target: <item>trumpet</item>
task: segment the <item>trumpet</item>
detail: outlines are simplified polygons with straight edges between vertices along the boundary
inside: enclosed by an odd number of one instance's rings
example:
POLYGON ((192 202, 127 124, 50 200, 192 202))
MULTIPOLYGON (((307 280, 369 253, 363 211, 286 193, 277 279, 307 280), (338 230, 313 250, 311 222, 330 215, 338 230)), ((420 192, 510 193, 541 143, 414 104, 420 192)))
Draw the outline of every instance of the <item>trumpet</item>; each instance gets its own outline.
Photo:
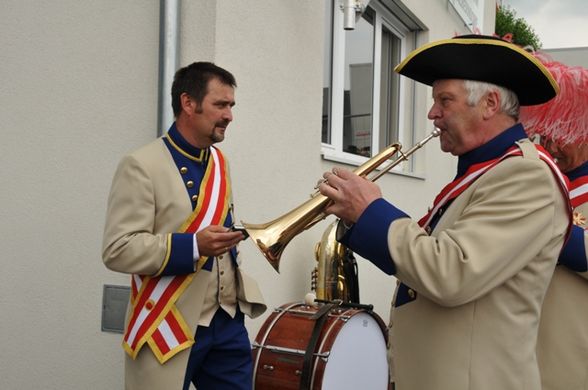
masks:
MULTIPOLYGON (((280 258, 287 244, 296 236, 303 231, 308 229, 327 217, 325 210, 331 200, 317 191, 311 195, 310 199, 287 213, 269 222, 261 224, 252 224, 241 221, 242 225, 264 256, 275 270, 279 273, 280 258)), ((402 146, 399 142, 391 144, 376 155, 354 170, 355 174, 365 177, 373 182, 406 159, 433 138, 439 136, 440 130, 436 129, 406 152, 401 152, 402 146), (398 157, 383 168, 372 177, 367 177, 370 173, 398 153, 398 157)))

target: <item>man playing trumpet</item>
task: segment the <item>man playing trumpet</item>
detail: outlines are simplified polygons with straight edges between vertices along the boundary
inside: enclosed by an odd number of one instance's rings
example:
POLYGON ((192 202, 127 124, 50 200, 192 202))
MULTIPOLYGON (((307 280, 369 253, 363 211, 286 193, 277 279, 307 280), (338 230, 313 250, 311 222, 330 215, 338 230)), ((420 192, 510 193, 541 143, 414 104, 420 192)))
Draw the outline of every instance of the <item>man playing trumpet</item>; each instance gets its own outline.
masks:
POLYGON ((535 351, 541 305, 558 257, 571 223, 571 217, 565 181, 546 152, 529 140, 518 120, 519 106, 545 103, 557 94, 558 86, 546 69, 527 52, 505 41, 491 37, 472 35, 434 42, 412 52, 395 70, 399 73, 433 87, 433 104, 428 115, 440 132, 441 149, 458 157, 456 177, 437 196, 429 213, 418 222, 384 199, 378 186, 372 182, 343 169, 326 172, 319 191, 333 201, 325 210, 342 218, 337 239, 389 275, 395 275, 399 282, 391 312, 390 351, 393 379, 400 390, 495 390, 539 390, 541 386, 535 351))

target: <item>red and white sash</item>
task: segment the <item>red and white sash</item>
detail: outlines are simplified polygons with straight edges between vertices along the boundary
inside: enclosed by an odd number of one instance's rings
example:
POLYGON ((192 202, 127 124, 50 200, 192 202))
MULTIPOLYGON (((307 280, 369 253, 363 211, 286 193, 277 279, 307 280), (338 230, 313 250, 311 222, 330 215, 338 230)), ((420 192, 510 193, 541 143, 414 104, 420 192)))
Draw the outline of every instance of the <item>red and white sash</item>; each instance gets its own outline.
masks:
MULTIPOLYGON (((187 324, 174 304, 191 282, 194 274, 171 276, 157 276, 132 275, 131 284, 131 311, 123 340, 123 348, 134 360, 146 341, 162 365, 177 353, 192 346, 195 342, 192 327, 187 324)), ((227 216, 230 202, 230 185, 224 157, 218 149, 211 147, 209 161, 199 191, 198 201, 194 211, 178 231, 182 233, 195 233, 210 225, 223 225, 227 216)), ((168 248, 165 262, 160 272, 164 269, 171 252, 171 233, 167 238, 168 248)), ((209 258, 203 255, 198 260, 195 271, 198 272, 209 258)))
POLYGON ((570 199, 573 209, 580 205, 588 202, 588 176, 582 176, 570 182, 570 199))
MULTIPOLYGON (((465 191, 476 179, 493 167, 505 159, 509 157, 522 155, 522 151, 517 145, 510 148, 501 156, 497 158, 470 166, 464 175, 453 181, 446 186, 442 190, 435 199, 433 206, 426 215, 421 218, 418 223, 422 227, 427 227, 440 208, 442 207, 465 191)), ((568 198, 568 180, 559 170, 549 154, 539 145, 534 145, 537 149, 540 158, 547 163, 558 180, 563 194, 568 198)))

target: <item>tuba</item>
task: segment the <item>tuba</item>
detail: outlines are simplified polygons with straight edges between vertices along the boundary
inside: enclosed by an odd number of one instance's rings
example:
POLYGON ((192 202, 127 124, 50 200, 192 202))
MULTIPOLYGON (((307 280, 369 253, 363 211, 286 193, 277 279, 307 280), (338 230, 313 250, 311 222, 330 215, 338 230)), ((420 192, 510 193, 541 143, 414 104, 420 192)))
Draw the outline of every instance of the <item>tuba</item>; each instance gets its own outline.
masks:
POLYGON ((311 275, 311 285, 316 294, 317 299, 323 301, 332 301, 339 300, 343 302, 360 303, 359 292, 358 269, 356 261, 351 250, 336 240, 336 233, 339 219, 330 224, 324 232, 321 241, 316 244, 315 249, 315 256, 317 264, 311 275))
MULTIPOLYGON (((242 226, 275 270, 279 273, 280 258, 286 246, 295 236, 324 219, 328 216, 324 211, 331 200, 317 191, 313 194, 309 200, 287 213, 272 221, 262 224, 254 224, 242 222, 242 226)), ((368 179, 375 181, 384 174, 414 153, 430 140, 440 134, 440 130, 435 129, 431 134, 415 145, 404 154, 401 150, 402 146, 398 143, 392 144, 357 168, 353 173, 365 177, 398 153, 399 157, 384 167, 375 175, 368 179)))

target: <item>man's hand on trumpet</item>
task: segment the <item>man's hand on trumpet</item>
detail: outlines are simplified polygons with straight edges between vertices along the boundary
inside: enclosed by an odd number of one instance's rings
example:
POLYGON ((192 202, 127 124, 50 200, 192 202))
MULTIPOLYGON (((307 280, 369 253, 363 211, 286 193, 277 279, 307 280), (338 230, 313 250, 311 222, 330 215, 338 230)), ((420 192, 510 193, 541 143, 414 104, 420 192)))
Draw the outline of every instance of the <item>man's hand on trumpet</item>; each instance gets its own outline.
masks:
POLYGON ((355 223, 364 211, 373 201, 382 197, 381 191, 378 185, 369 180, 354 173, 346 169, 338 168, 332 168, 334 169, 323 174, 324 181, 319 184, 318 188, 321 194, 329 198, 332 202, 326 207, 325 212, 329 214, 333 214, 340 218, 347 223, 355 223))

